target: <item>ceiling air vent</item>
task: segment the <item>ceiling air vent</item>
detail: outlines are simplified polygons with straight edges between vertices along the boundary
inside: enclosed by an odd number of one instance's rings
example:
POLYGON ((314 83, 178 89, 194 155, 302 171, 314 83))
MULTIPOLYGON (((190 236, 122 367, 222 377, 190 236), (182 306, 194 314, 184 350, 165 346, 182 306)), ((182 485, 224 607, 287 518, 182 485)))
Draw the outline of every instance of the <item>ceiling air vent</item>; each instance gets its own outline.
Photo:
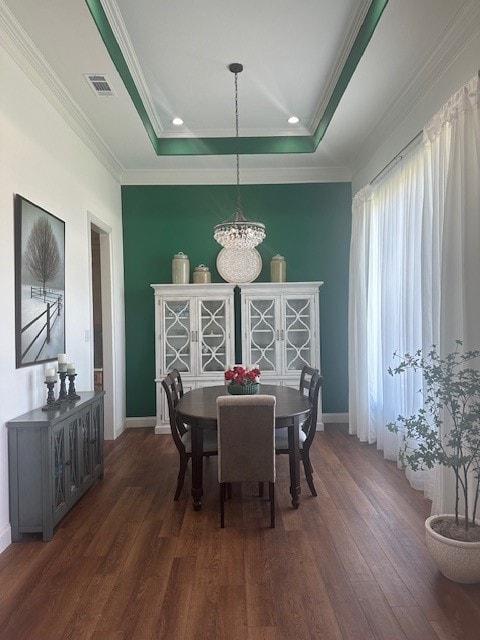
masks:
POLYGON ((102 74, 85 74, 84 76, 90 86, 95 94, 102 97, 116 96, 115 92, 110 85, 108 78, 102 74))

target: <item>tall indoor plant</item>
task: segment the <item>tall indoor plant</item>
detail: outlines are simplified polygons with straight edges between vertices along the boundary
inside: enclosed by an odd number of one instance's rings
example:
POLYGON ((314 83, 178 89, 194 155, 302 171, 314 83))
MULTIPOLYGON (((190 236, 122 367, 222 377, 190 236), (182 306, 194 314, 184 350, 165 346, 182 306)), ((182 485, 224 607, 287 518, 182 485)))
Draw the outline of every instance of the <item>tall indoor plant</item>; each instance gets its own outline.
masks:
POLYGON ((423 375, 423 407, 410 417, 399 416, 396 421, 387 425, 389 431, 403 433, 403 444, 400 454, 400 461, 414 470, 427 467, 431 469, 437 464, 451 469, 455 478, 455 513, 429 517, 426 523, 427 545, 444 575, 459 582, 476 582, 480 580, 480 525, 476 519, 480 482, 480 370, 468 365, 479 364, 480 350, 464 351, 461 340, 456 340, 456 350, 441 358, 434 345, 426 355, 422 350, 402 356, 398 365, 388 370, 391 375, 401 374, 408 370, 421 371, 423 375), (466 556, 463 560, 456 557, 459 549, 466 556), (468 500, 473 495, 473 502, 468 500))

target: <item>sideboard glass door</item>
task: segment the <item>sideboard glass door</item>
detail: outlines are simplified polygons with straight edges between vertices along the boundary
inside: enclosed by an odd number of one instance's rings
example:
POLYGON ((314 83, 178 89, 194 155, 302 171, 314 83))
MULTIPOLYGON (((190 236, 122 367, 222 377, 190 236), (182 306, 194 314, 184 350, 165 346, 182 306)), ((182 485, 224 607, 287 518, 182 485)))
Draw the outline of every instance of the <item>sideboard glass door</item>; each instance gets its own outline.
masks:
POLYGON ((163 316, 164 318, 164 371, 170 371, 175 368, 180 372, 192 372, 191 337, 191 305, 190 300, 164 300, 163 316))

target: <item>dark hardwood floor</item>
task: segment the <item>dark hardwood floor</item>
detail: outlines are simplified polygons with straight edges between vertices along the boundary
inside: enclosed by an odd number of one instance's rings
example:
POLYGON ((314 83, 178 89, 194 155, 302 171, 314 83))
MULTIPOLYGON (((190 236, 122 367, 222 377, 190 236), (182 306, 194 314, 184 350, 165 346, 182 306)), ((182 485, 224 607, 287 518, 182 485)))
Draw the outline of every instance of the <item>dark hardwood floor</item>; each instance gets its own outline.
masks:
POLYGON ((288 487, 288 457, 277 457, 277 525, 270 530, 268 503, 254 496, 255 486, 234 487, 232 500, 226 503, 226 529, 220 530, 216 457, 205 461, 204 502, 202 512, 194 512, 189 494, 190 473, 179 503, 173 501, 179 459, 170 436, 155 436, 152 429, 129 430, 116 441, 106 443, 106 473, 57 527, 52 542, 44 543, 34 534, 11 546, 0 556, 0 640, 146 640, 155 639, 254 640, 351 639, 472 640, 480 638, 480 585, 460 586, 440 576, 424 547, 423 523, 431 505, 412 489, 394 463, 384 461, 381 453, 348 435, 345 427, 333 425, 317 435, 311 450, 318 498, 310 497, 302 471, 302 498, 299 510, 291 509, 288 487))

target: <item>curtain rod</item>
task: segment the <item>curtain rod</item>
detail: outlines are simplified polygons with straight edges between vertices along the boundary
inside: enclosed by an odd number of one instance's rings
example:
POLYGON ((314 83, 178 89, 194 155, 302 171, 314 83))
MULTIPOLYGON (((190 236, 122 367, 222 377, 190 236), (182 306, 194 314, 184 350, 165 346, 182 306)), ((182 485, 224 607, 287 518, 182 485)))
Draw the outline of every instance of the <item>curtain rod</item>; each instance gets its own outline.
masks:
MULTIPOLYGON (((403 155, 408 148, 418 141, 418 140, 423 134, 423 129, 413 137, 393 158, 382 168, 370 182, 371 185, 374 185, 389 170, 393 168, 394 163, 397 164, 403 157, 403 155)), ((479 71, 479 78, 480 76, 480 69, 479 71)))
MULTIPOLYGON (((376 175, 370 182, 370 185, 374 185, 388 170, 392 169, 394 164, 398 163, 403 157, 403 155, 407 149, 417 141, 419 137, 423 135, 423 130, 418 133, 397 153, 376 175)), ((477 72, 479 79, 480 77, 480 68, 477 72)))

